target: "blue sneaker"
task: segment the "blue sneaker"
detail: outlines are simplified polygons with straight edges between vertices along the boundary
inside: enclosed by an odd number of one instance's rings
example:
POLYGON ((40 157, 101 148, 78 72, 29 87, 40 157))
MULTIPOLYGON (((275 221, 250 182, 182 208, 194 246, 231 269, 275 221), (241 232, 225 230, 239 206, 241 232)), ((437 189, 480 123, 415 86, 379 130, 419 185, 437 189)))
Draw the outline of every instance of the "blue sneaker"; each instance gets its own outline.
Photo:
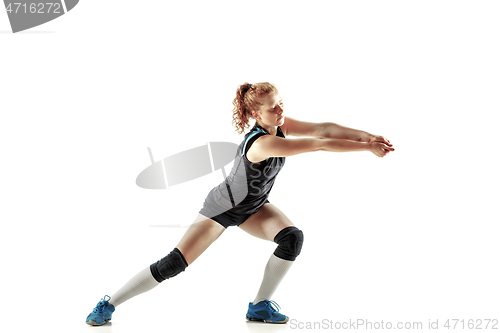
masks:
POLYGON ((246 315, 246 319, 249 320, 262 321, 268 323, 286 323, 289 319, 288 317, 278 312, 280 306, 274 301, 265 300, 253 305, 253 301, 249 303, 249 308, 246 315))
POLYGON ((115 307, 109 303, 110 297, 111 296, 105 295, 105 297, 97 304, 92 313, 89 314, 86 320, 87 325, 99 326, 104 324, 110 320, 113 312, 115 311, 115 307), (108 297, 108 299, 105 298, 108 297))

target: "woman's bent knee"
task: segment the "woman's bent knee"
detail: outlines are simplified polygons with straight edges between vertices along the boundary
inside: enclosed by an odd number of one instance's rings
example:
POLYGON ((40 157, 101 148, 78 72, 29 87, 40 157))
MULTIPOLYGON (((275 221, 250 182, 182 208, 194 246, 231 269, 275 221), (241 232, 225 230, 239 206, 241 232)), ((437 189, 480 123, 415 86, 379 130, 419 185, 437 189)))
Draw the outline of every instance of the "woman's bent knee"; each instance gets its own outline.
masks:
POLYGON ((274 241, 278 246, 275 251, 274 254, 278 257, 285 260, 294 261, 299 254, 300 254, 303 243, 303 232, 299 229, 294 226, 290 226, 283 229, 275 236, 274 241))

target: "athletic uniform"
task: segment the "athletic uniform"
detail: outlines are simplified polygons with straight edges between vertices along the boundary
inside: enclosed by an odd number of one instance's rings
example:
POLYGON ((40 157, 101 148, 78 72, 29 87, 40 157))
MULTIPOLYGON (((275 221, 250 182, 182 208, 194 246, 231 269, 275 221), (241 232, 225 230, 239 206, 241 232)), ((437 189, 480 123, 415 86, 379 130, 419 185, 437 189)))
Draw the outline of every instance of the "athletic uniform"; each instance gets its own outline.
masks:
MULTIPOLYGON (((285 157, 270 157, 263 161, 254 163, 248 160, 246 154, 254 141, 264 135, 270 135, 270 133, 259 125, 257 123, 245 136, 243 142, 239 145, 231 172, 224 181, 210 191, 199 213, 216 221, 226 228, 230 226, 237 226, 244 222, 249 216, 258 211, 261 206, 269 202, 268 197, 277 175, 285 163, 285 157)), ((276 136, 286 138, 278 125, 276 136)))

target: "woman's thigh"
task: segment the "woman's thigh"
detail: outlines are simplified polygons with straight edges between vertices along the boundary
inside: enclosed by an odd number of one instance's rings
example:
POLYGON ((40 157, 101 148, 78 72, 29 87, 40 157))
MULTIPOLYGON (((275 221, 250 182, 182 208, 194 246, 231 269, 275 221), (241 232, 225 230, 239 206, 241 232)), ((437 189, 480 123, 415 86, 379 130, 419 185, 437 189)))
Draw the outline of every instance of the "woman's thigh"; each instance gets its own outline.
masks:
POLYGON ((290 219, 279 209, 273 203, 265 203, 258 211, 253 214, 243 223, 239 225, 239 228, 256 237, 267 240, 274 241, 274 237, 283 229, 290 226, 294 226, 290 219))
POLYGON ((189 227, 176 247, 180 250, 189 265, 203 253, 224 231, 225 229, 222 225, 211 219, 203 215, 198 213, 198 215, 193 223, 189 227))

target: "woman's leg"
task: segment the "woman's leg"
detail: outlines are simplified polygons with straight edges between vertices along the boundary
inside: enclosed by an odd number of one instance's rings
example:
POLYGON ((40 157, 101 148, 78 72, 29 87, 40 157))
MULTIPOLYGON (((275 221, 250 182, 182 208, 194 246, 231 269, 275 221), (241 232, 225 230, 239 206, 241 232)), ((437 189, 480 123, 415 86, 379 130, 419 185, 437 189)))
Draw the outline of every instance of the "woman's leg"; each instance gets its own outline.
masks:
MULTIPOLYGON (((186 260, 188 266, 197 258, 221 235, 225 228, 217 222, 202 215, 200 213, 186 232, 174 250, 164 259, 177 256, 177 260, 181 261, 186 260)), ((150 265, 142 270, 129 281, 124 286, 111 296, 109 303, 115 306, 115 307, 129 299, 150 290, 155 287, 160 283, 152 274, 150 265)), ((175 265, 175 262, 166 262, 166 265, 175 265)))
POLYGON ((294 225, 286 215, 274 205, 270 203, 265 203, 257 212, 253 214, 242 224, 238 227, 256 237, 278 243, 278 247, 271 256, 266 266, 262 283, 253 303, 254 305, 264 300, 270 300, 277 287, 290 268, 301 249, 303 238, 302 232, 294 226, 294 225))
POLYGON ((213 220, 199 213, 195 221, 188 229, 176 247, 180 250, 189 265, 197 259, 225 230, 225 227, 213 220))

